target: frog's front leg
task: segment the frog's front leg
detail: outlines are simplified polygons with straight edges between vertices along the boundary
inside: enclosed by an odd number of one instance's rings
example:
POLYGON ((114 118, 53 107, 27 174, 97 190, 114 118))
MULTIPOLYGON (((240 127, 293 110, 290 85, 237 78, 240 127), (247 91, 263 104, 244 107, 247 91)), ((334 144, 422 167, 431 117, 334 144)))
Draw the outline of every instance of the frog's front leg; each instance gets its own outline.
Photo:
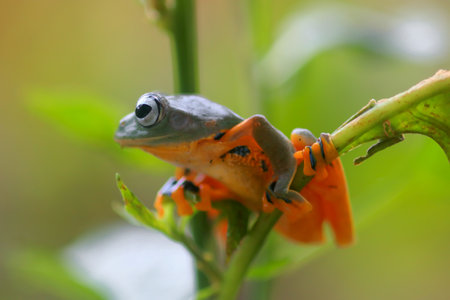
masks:
POLYGON ((260 115, 255 115, 240 123, 228 131, 223 139, 231 141, 249 139, 250 144, 253 139, 269 159, 274 173, 275 184, 268 189, 269 195, 275 198, 281 199, 288 203, 294 201, 305 204, 305 210, 309 209, 310 205, 298 192, 289 189, 297 168, 296 160, 294 157, 295 150, 290 141, 278 130, 270 124, 264 116, 260 115))
POLYGON ((178 215, 183 216, 192 214, 193 212, 192 208, 190 204, 186 199, 184 195, 185 186, 187 182, 185 178, 181 178, 171 177, 166 182, 161 188, 158 192, 154 204, 154 206, 158 213, 158 216, 161 217, 164 215, 164 210, 163 206, 164 196, 168 196, 173 199, 177 206, 177 211, 178 215))
POLYGON ((164 212, 162 204, 164 195, 171 197, 177 205, 177 212, 179 216, 191 215, 193 211, 191 204, 185 197, 185 191, 189 191, 200 196, 200 201, 194 204, 195 208, 201 211, 209 211, 213 209, 210 201, 230 195, 224 191, 223 188, 217 187, 213 190, 211 186, 211 178, 208 177, 202 174, 198 174, 186 168, 176 168, 175 177, 171 177, 161 188, 158 192, 155 203, 154 205, 160 217, 163 217, 164 212))

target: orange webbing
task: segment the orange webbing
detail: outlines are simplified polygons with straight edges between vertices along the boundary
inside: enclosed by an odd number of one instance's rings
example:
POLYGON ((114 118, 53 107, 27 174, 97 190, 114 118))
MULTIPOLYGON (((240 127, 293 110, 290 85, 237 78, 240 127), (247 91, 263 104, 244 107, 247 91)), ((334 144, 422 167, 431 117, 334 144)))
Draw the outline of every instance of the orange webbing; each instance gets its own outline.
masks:
POLYGON ((171 195, 173 199, 177 206, 177 211, 179 216, 183 216, 190 215, 194 212, 189 202, 185 199, 184 194, 184 188, 180 186, 179 188, 174 191, 171 195))
MULTIPOLYGON (((212 202, 224 199, 235 199, 236 197, 231 191, 218 181, 210 177, 203 174, 198 174, 191 170, 187 175, 183 168, 177 168, 175 174, 178 182, 187 180, 192 182, 195 185, 199 187, 199 191, 200 201, 194 205, 196 209, 203 211, 213 211, 212 202)), ((177 207, 177 211, 180 216, 184 216, 192 214, 193 210, 190 203, 185 198, 183 185, 178 185, 171 195, 177 207)), ((159 217, 163 217, 164 213, 163 203, 164 198, 160 191, 155 200, 154 205, 159 217)))
POLYGON ((291 138, 293 144, 297 151, 294 156, 297 160, 298 165, 302 162, 304 163, 304 167, 303 171, 305 175, 310 176, 315 175, 321 178, 326 178, 327 176, 325 165, 330 163, 339 156, 337 151, 332 143, 330 135, 326 133, 322 133, 318 141, 309 146, 298 142, 299 139, 293 136, 291 138), (314 168, 311 163, 311 154, 316 162, 314 168), (323 154, 321 153, 323 148, 323 154), (322 148, 320 145, 321 142, 322 148))
POLYGON ((297 151, 294 155, 299 163, 304 162, 305 167, 304 172, 315 176, 300 192, 311 204, 313 208, 310 212, 299 214, 297 218, 284 214, 280 219, 275 228, 281 233, 287 237, 299 242, 308 243, 318 243, 324 241, 323 226, 325 222, 329 223, 333 231, 337 245, 348 245, 353 241, 354 233, 349 196, 344 171, 341 162, 328 134, 321 134, 320 139, 322 143, 325 159, 323 157, 319 142, 312 144, 310 148, 306 145, 295 142, 301 140, 295 137, 290 137, 297 151), (315 172, 311 165, 310 154, 312 150, 316 163, 315 172))

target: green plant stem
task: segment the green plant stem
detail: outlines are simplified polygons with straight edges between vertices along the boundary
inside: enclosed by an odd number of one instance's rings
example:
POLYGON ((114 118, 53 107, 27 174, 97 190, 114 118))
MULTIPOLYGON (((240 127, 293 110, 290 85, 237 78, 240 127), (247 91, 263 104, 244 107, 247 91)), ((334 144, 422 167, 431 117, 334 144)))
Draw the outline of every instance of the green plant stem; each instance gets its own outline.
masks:
MULTIPOLYGON (((175 0, 174 5, 171 11, 170 21, 170 31, 172 35, 172 46, 174 73, 174 81, 177 93, 198 93, 197 66, 197 44, 196 33, 195 10, 195 0, 175 0)), ((194 240, 198 248, 203 249, 207 243, 209 237, 207 230, 209 227, 205 222, 206 216, 202 212, 203 216, 194 217, 190 223, 194 240)), ((200 290, 208 286, 210 283, 205 273, 209 268, 201 270, 197 267, 196 274, 196 278, 197 290, 200 290)), ((214 274, 210 269, 209 273, 214 274)))
POLYGON ((211 280, 213 285, 217 285, 222 279, 222 274, 218 267, 214 263, 207 259, 195 244, 183 234, 180 234, 179 240, 190 252, 194 257, 196 261, 198 266, 211 280))
POLYGON ((197 47, 195 13, 195 0, 175 0, 175 5, 172 11, 171 22, 172 46, 174 65, 174 79, 177 93, 198 93, 197 70, 197 47))
POLYGON ((276 210, 269 214, 261 213, 256 222, 243 241, 240 248, 231 258, 228 270, 225 274, 224 279, 219 296, 219 300, 230 300, 235 299, 245 275, 252 261, 261 248, 269 232, 281 216, 283 212, 276 210))
POLYGON ((423 81, 404 92, 396 95, 390 98, 377 101, 375 105, 369 110, 343 126, 334 132, 331 136, 334 145, 340 154, 351 149, 346 149, 349 145, 359 137, 374 127, 393 116, 417 104, 425 99, 429 98, 450 89, 450 72, 446 72, 442 71, 437 73, 435 76, 423 81))
MULTIPOLYGON (((206 249, 208 245, 209 238, 211 237, 211 227, 207 216, 205 212, 196 212, 194 216, 191 219, 189 223, 195 244, 198 249, 206 249)), ((211 272, 208 273, 206 270, 199 265, 201 268, 196 268, 196 280, 198 291, 208 286, 211 283, 209 279, 210 278, 212 282, 216 276, 211 277, 211 272)))
MULTIPOLYGON (((281 216, 282 212, 276 209, 271 214, 261 213, 252 228, 243 240, 239 249, 235 252, 230 261, 228 269, 224 276, 219 296, 219 300, 234 300, 238 293, 243 280, 251 263, 261 249, 268 234, 281 216)), ((296 174, 290 188, 300 191, 313 177, 304 175, 302 171, 301 171, 296 174)), ((303 163, 298 166, 297 170, 303 170, 303 163)))

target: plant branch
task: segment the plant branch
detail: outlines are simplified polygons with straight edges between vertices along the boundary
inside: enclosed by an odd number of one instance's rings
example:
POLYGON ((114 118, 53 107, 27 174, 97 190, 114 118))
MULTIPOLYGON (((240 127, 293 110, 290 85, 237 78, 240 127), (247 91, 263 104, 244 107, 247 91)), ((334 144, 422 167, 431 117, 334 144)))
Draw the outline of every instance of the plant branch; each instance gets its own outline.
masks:
MULTIPOLYGON (((230 300, 235 299, 239 291, 242 282, 246 274, 251 263, 261 249, 269 233, 278 220, 282 216, 282 212, 277 209, 275 209, 271 214, 261 213, 257 220, 250 231, 244 238, 240 247, 231 258, 228 269, 224 276, 222 286, 219 297, 219 300, 230 300)), ((304 175, 302 171, 299 171, 295 177, 291 185, 292 188, 299 191, 314 177, 304 175)), ((303 163, 298 166, 297 170, 303 170, 303 163)))
MULTIPOLYGON (((416 107, 419 102, 429 99, 437 95, 450 92, 450 72, 443 71, 439 71, 436 75, 414 86, 407 91, 390 98, 381 100, 377 102, 373 100, 364 108, 335 131, 331 137, 339 155, 341 155, 346 151, 351 150, 354 142, 367 141, 376 138, 380 138, 380 128, 374 133, 367 136, 365 134, 372 131, 373 128, 389 119, 399 115, 408 109, 416 107), (364 138, 360 139, 363 134, 364 138)), ((244 239, 240 247, 232 257, 228 270, 225 274, 219 299, 222 300, 230 300, 235 299, 239 291, 240 286, 251 263, 261 248, 268 234, 282 214, 279 210, 275 210, 272 214, 261 214, 250 232, 244 239)), ((313 177, 303 175, 303 167, 302 164, 297 168, 298 171, 292 183, 291 188, 300 191, 313 177)), ((403 131, 388 133, 381 125, 381 133, 386 135, 382 143, 385 143, 401 134, 403 131)), ((443 106, 448 105, 448 98, 438 105, 443 106)), ((448 119, 443 125, 444 129, 447 127, 448 119)), ((404 132, 415 132, 409 129, 404 132)), ((447 119, 444 111, 443 119, 447 119)), ((438 108, 445 110, 445 107, 438 108)), ((432 102, 426 105, 432 105, 432 102)))
POLYGON ((223 283, 220 291, 219 300, 230 300, 235 299, 245 275, 251 262, 262 247, 265 240, 272 228, 281 216, 283 212, 276 210, 269 214, 261 213, 256 222, 243 241, 240 247, 232 257, 227 271, 225 274, 223 283))
POLYGON ((199 249, 192 240, 188 239, 184 234, 180 234, 178 239, 189 251, 194 257, 197 263, 197 267, 203 271, 211 280, 213 286, 219 284, 222 279, 222 273, 215 263, 208 259, 199 249))
MULTIPOLYGON (((425 80, 417 84, 406 91, 387 99, 383 99, 375 102, 373 99, 367 109, 336 130, 331 136, 334 145, 339 153, 342 154, 357 146, 349 147, 354 141, 373 128, 394 116, 408 109, 417 105, 422 101, 444 92, 450 92, 450 72, 441 70, 432 77, 425 80)), ((366 142, 371 139, 367 139, 362 142, 366 142)))
MULTIPOLYGON (((172 41, 173 69, 175 88, 177 93, 198 93, 197 66, 197 44, 196 33, 195 10, 195 0, 175 0, 174 5, 170 10, 170 14, 169 18, 170 22, 166 23, 171 34, 172 41)), ((209 236, 206 231, 210 227, 204 222, 207 222, 207 216, 201 211, 199 215, 193 218, 190 223, 194 240, 197 247, 202 248, 207 244, 209 236)), ((209 285, 209 280, 201 270, 197 269, 197 289, 201 290, 209 285)), ((214 271, 203 268, 205 272, 207 271, 214 275, 214 271)))
POLYGON ((197 47, 195 13, 195 0, 175 0, 175 5, 172 10, 171 25, 173 58, 174 62, 174 77, 177 93, 198 93, 197 70, 197 47))

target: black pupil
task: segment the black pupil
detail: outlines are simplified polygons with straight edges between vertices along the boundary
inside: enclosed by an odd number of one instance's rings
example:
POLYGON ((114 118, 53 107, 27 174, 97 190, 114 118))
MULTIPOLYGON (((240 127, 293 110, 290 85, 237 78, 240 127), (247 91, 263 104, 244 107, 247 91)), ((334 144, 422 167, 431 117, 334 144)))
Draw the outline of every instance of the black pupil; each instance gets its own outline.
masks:
POLYGON ((136 107, 135 114, 139 119, 143 118, 149 114, 152 110, 152 107, 146 104, 141 104, 136 107))

